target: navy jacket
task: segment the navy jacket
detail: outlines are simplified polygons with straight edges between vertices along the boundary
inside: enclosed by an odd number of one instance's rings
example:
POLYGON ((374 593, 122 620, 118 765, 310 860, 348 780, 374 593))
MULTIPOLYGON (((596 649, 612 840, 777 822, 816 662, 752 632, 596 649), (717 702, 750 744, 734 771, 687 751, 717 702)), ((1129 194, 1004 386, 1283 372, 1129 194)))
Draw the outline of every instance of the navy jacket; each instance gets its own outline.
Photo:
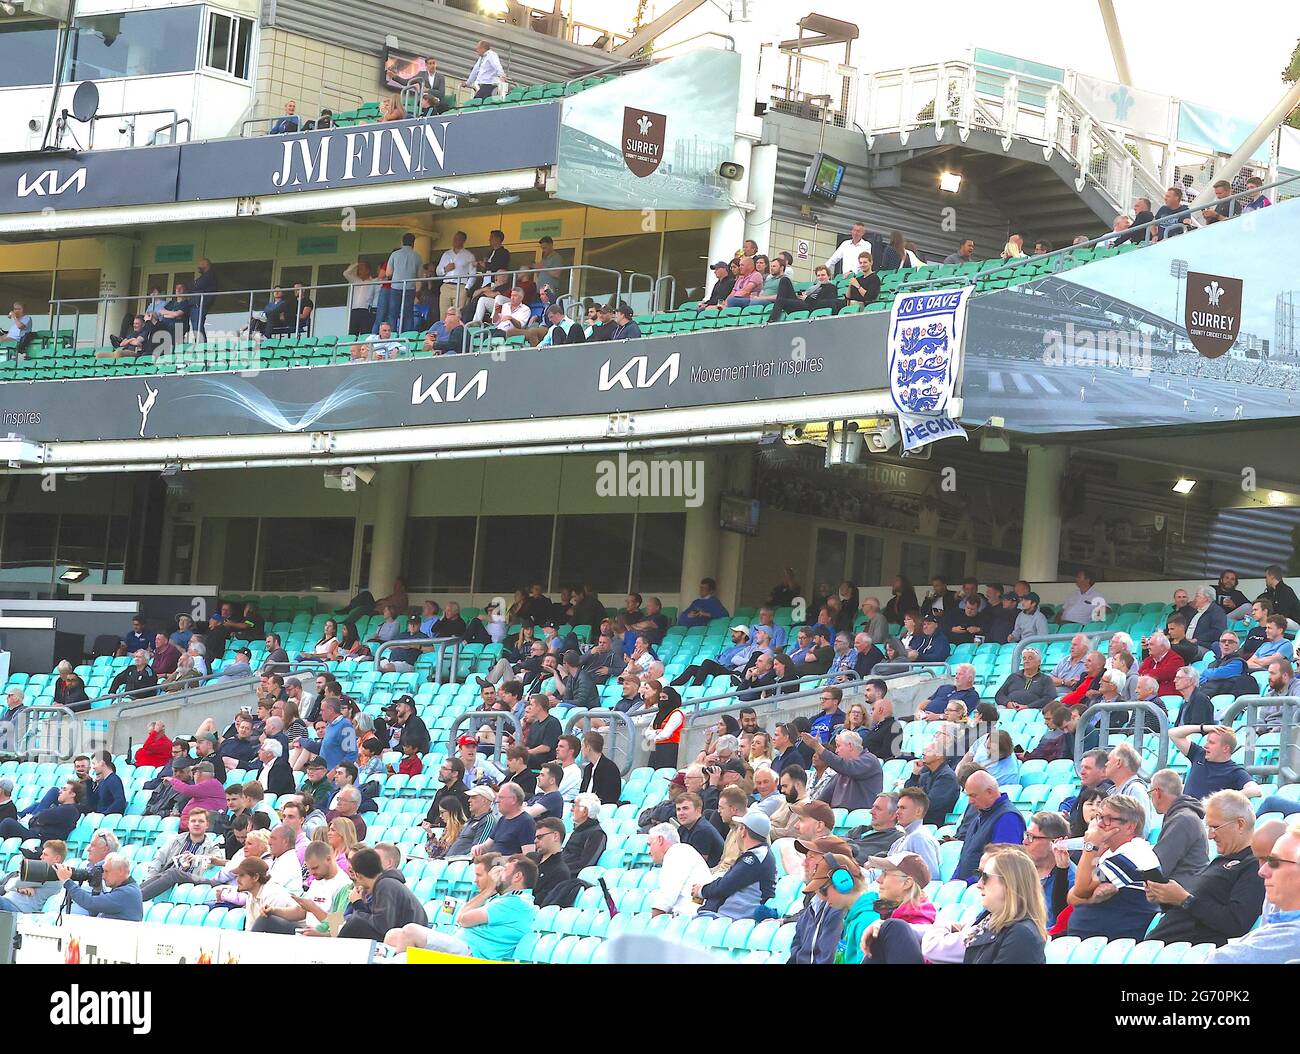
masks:
POLYGON ((1218 654, 1218 643, 1220 635, 1227 625, 1226 613, 1220 605, 1211 603, 1199 616, 1192 639, 1200 646, 1218 654))
POLYGON ((905 787, 918 787, 924 791, 930 799, 924 823, 942 826, 947 822, 947 817, 953 810, 960 796, 961 791, 952 767, 945 762, 938 769, 933 771, 923 766, 920 772, 909 777, 905 783, 905 787))
POLYGON ((88 810, 105 814, 125 814, 127 806, 123 782, 115 770, 103 779, 95 782, 91 796, 88 810))
POLYGON ((989 844, 1000 843, 1021 845, 1026 827, 1025 821, 1004 792, 989 809, 979 811, 968 830, 964 836, 962 850, 952 878, 969 883, 973 880, 984 850, 989 844))

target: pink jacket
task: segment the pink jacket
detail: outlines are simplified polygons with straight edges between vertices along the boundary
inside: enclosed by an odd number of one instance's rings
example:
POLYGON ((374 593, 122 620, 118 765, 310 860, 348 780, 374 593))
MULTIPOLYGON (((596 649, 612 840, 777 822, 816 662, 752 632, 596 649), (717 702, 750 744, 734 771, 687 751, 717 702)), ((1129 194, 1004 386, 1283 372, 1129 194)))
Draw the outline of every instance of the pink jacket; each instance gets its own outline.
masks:
POLYGON ((927 900, 905 902, 893 911, 891 918, 917 925, 922 924, 927 925, 935 922, 936 914, 936 908, 934 904, 927 900))

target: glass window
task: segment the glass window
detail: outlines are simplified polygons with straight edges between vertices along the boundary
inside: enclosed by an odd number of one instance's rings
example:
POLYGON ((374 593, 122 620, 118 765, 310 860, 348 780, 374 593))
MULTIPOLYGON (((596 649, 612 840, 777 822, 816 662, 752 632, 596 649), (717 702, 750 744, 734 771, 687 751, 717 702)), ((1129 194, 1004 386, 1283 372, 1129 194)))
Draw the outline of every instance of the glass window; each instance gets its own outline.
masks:
POLYGON ((216 262, 212 266, 216 273, 218 289, 231 290, 227 293, 218 293, 214 298, 212 312, 248 312, 249 296, 246 290, 254 290, 253 300, 254 310, 261 309, 270 301, 269 289, 271 285, 273 264, 271 260, 216 262))
POLYGON ((3 310, 6 314, 15 302, 22 303, 27 314, 37 318, 48 315, 52 280, 53 276, 52 272, 25 272, 0 273, 0 304, 4 305, 3 310))
MULTIPOLYGON (((583 264, 622 272, 624 297, 638 310, 642 310, 648 292, 646 279, 637 279, 636 295, 629 294, 629 276, 631 272, 654 275, 658 272, 661 243, 661 236, 658 232, 589 239, 584 242, 583 264)), ((577 292, 579 296, 608 301, 615 291, 615 279, 613 275, 600 273, 578 272, 581 276, 577 292)))
POLYGON ((858 585, 882 583, 883 540, 875 536, 857 534, 854 538, 854 553, 849 575, 858 585))
POLYGON ((60 573, 70 566, 83 566, 92 572, 91 580, 102 582, 102 576, 96 576, 94 572, 103 570, 109 518, 104 516, 73 514, 63 514, 59 529, 56 562, 60 573))
POLYGON ((661 290, 661 309, 668 310, 680 304, 699 301, 705 297, 707 280, 711 278, 708 256, 709 233, 707 229, 668 231, 664 235, 662 267, 656 273, 673 276, 674 283, 663 283, 661 290), (674 303, 668 303, 671 288, 673 294, 674 303))
POLYGON ((628 590, 634 513, 596 515, 562 515, 557 518, 556 535, 555 583, 556 587, 589 583, 600 593, 619 593, 628 590))
POLYGON ((632 583, 633 589, 648 594, 656 592, 676 592, 680 589, 686 514, 678 512, 664 513, 643 513, 638 516, 632 583))
POLYGON ((77 18, 68 49, 67 79, 73 81, 167 74, 194 70, 199 38, 201 8, 195 6, 87 16, 77 18))
POLYGON ((204 63, 206 67, 224 72, 241 79, 248 79, 253 24, 251 20, 213 11, 209 13, 208 32, 204 63))
POLYGON ((227 518, 226 525, 224 556, 220 569, 221 587, 230 590, 248 590, 253 588, 254 564, 257 548, 258 518, 227 518))
POLYGON ((844 579, 848 552, 848 534, 843 531, 818 528, 817 535, 814 570, 814 577, 819 590, 823 582, 833 589, 844 579))
POLYGON ((5 516, 3 543, 0 547, 0 577, 8 581, 51 582, 59 515, 42 513, 10 513, 5 516))
POLYGON ((58 31, 54 22, 40 21, 0 22, 0 87, 47 84, 52 84, 58 45, 58 31))
POLYGON ((314 590, 345 591, 349 585, 356 520, 348 518, 263 518, 262 523, 260 588, 272 591, 305 591, 314 590))
POLYGON ((914 583, 925 583, 929 581, 931 576, 930 559, 930 545, 923 543, 904 542, 901 547, 900 560, 900 573, 914 583))
POLYGON ((966 555, 965 551, 942 548, 938 548, 935 553, 936 563, 935 573, 943 576, 947 582, 952 583, 961 581, 965 574, 966 566, 966 555))
POLYGON ((472 516, 413 518, 408 522, 406 537, 407 552, 404 566, 407 572, 406 583, 410 591, 468 591, 472 579, 476 518, 472 516))
POLYGON ((550 515, 488 517, 481 522, 481 542, 474 591, 509 596, 512 591, 534 581, 547 582, 554 520, 550 515))

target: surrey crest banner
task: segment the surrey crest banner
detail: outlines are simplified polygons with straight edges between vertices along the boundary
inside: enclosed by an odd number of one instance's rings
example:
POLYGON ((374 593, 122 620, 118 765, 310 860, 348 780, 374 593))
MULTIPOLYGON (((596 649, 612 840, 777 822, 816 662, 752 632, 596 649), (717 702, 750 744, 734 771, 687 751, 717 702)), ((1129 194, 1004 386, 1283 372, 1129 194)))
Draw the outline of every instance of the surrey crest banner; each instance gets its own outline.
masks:
POLYGON ((960 372, 966 310, 973 286, 961 289, 900 295, 892 306, 888 340, 889 376, 892 399, 898 412, 905 451, 918 450, 939 439, 954 436, 966 437, 966 433, 948 414, 960 372))

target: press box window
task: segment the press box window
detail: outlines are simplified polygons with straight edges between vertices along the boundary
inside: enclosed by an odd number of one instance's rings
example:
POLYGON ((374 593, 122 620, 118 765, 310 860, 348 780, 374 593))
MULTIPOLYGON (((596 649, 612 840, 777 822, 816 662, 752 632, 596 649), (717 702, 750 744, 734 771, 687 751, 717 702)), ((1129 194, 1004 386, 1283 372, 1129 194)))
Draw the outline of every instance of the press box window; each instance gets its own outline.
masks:
POLYGON ((213 11, 209 14, 204 67, 218 70, 240 79, 249 80, 249 75, 253 28, 253 20, 213 11))

